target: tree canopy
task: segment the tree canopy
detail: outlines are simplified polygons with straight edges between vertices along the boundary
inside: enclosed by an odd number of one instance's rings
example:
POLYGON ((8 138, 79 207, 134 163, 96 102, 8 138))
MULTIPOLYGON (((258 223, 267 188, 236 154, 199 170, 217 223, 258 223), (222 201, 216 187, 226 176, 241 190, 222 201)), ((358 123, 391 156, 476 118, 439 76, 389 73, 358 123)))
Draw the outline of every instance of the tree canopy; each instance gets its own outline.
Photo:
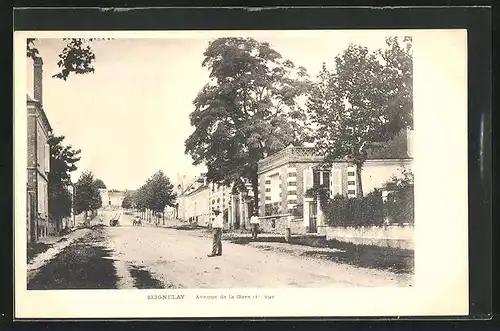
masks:
POLYGON ((267 43, 259 42, 251 38, 219 38, 209 43, 204 55, 202 66, 208 69, 210 80, 199 93, 194 101, 194 110, 190 115, 191 124, 195 129, 185 143, 186 151, 193 159, 195 165, 203 163, 207 166, 207 180, 224 184, 241 184, 241 180, 249 180, 252 184, 257 200, 257 162, 268 155, 292 144, 300 144, 307 138, 306 121, 306 112, 301 109, 299 100, 307 91, 310 85, 306 71, 303 67, 297 67, 290 61, 285 59, 267 43))
MULTIPOLYGON (((130 197, 133 202, 133 206, 137 209, 143 211, 147 209, 157 212, 163 212, 166 206, 175 206, 176 198, 176 194, 169 178, 160 170, 147 179, 146 183, 137 190, 134 195, 130 197)), ((129 203, 125 201, 127 195, 124 199, 124 203, 129 203)), ((125 208, 127 207, 121 205, 125 208)))
MULTIPOLYGON (((63 38, 65 45, 58 56, 59 59, 57 63, 60 72, 55 73, 52 77, 60 79, 67 80, 70 74, 83 74, 92 73, 95 71, 94 64, 96 58, 90 44, 94 40, 103 38, 63 38)), ((39 51, 36 45, 36 38, 27 38, 27 57, 32 58, 40 57, 39 51)))
POLYGON ((56 136, 52 134, 48 137, 48 142, 50 149, 50 168, 48 186, 48 194, 49 214, 55 218, 60 219, 71 215, 72 201, 71 193, 69 192, 68 187, 71 183, 71 172, 77 170, 76 164, 80 159, 79 153, 82 151, 73 149, 71 145, 63 146, 64 136, 56 136))
POLYGON ((325 163, 330 164, 337 159, 344 159, 357 166, 357 195, 363 195, 361 179, 361 168, 367 158, 367 150, 378 143, 387 142, 404 129, 413 127, 412 81, 413 75, 411 37, 406 37, 401 41, 396 37, 386 38, 387 48, 371 52, 365 46, 350 44, 345 51, 335 58, 335 68, 329 71, 324 64, 316 82, 311 90, 308 105, 312 121, 316 126, 316 147, 325 157, 325 163))
POLYGON ((101 179, 97 178, 95 180, 95 184, 97 187, 97 188, 101 189, 105 189, 107 188, 105 184, 101 179))
POLYGON ((121 207, 125 209, 129 209, 133 208, 134 199, 132 194, 130 192, 126 192, 124 199, 123 198, 121 207))
POLYGON ((102 205, 102 199, 93 174, 91 171, 84 171, 75 185, 75 213, 78 214, 83 211, 87 213, 88 211, 95 210, 99 209, 102 205))

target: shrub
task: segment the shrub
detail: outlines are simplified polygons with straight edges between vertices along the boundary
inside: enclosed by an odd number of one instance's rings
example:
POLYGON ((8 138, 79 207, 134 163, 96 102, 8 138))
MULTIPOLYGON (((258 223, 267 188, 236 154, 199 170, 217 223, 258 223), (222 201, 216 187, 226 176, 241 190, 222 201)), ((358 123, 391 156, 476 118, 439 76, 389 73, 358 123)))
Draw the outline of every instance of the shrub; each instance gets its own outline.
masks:
POLYGON ((295 218, 302 218, 303 216, 303 204, 297 204, 290 212, 290 214, 295 218))
POLYGON ((393 176, 390 181, 386 183, 386 188, 389 192, 385 204, 385 213, 391 222, 406 223, 414 224, 414 177, 412 172, 404 168, 402 170, 402 177, 393 176))
POLYGON ((385 204, 385 212, 391 221, 391 222, 406 223, 414 224, 414 189, 413 185, 407 185, 409 186, 398 187, 392 192, 388 194, 386 203, 385 204))
MULTIPOLYGON (((353 227, 370 226, 380 226, 384 224, 384 220, 387 218, 392 222, 414 224, 414 183, 413 174, 409 171, 403 168, 402 171, 402 177, 393 176, 385 185, 385 190, 389 192, 385 203, 382 198, 382 193, 379 189, 374 191, 361 198, 349 198, 339 195, 322 203, 322 205, 327 224, 333 226, 353 227)), ((320 194, 320 199, 323 199, 323 188, 318 187, 316 190, 310 190, 308 193, 312 196, 320 194)))
POLYGON ((328 225, 336 226, 350 226, 354 227, 383 225, 384 216, 384 206, 381 193, 378 189, 361 198, 349 198, 342 196, 337 196, 326 204, 325 213, 328 225))

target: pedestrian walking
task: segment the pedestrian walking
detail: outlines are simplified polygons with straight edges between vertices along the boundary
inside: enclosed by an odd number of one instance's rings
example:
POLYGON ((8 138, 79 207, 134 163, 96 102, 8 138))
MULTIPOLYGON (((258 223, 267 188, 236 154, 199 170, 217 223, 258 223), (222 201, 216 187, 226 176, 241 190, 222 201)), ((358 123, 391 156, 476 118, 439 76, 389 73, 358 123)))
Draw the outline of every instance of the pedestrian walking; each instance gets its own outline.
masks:
POLYGON ((257 237, 259 230, 260 221, 258 217, 256 212, 255 211, 250 219, 251 229, 252 237, 253 239, 257 239, 257 237))
POLYGON ((218 208, 214 212, 215 218, 213 222, 212 221, 213 240, 213 244, 212 253, 207 255, 208 257, 221 256, 222 254, 222 243, 221 238, 222 240, 223 218, 221 212, 218 208))

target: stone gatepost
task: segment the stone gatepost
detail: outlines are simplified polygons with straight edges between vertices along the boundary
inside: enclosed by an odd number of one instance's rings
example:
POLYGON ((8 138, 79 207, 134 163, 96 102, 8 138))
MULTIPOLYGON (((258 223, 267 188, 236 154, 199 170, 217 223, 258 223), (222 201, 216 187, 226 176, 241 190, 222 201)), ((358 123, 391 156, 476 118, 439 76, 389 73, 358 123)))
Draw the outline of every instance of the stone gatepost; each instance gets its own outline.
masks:
POLYGON ((317 219, 316 223, 317 233, 322 234, 326 234, 326 227, 325 218, 321 205, 321 200, 319 195, 318 193, 317 202, 317 219))
POLYGON ((310 224, 310 213, 311 203, 313 202, 313 198, 309 197, 304 197, 303 206, 303 226, 306 230, 306 232, 309 228, 310 224))

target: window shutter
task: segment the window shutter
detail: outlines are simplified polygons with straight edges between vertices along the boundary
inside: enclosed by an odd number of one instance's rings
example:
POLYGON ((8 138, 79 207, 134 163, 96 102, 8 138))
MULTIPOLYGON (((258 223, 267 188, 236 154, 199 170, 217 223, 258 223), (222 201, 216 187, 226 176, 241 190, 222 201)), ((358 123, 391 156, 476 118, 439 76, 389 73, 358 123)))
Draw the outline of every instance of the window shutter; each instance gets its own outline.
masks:
POLYGON ((336 196, 338 194, 342 195, 342 173, 341 169, 332 169, 332 176, 331 185, 332 193, 332 197, 336 196))
POLYGON ((45 144, 45 171, 46 173, 50 172, 50 148, 49 144, 45 144))
POLYGON ((303 177, 304 191, 305 192, 309 189, 313 187, 313 172, 312 168, 307 168, 309 169, 304 169, 303 173, 303 177))

